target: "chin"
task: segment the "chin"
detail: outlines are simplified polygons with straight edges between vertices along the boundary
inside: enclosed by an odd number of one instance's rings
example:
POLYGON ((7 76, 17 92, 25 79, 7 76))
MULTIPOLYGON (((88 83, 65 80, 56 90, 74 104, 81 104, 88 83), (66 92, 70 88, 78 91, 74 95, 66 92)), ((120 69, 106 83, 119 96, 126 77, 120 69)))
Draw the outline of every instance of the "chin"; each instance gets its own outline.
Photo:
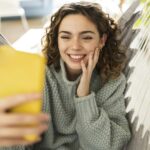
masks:
POLYGON ((80 64, 67 63, 67 66, 68 70, 75 72, 74 71, 78 73, 79 72, 81 72, 82 68, 80 64))
POLYGON ((81 60, 83 59, 77 60, 71 59, 69 56, 69 60, 67 56, 67 59, 63 59, 65 63, 67 66, 67 68, 73 71, 77 71, 78 72, 82 70, 81 64, 81 60))

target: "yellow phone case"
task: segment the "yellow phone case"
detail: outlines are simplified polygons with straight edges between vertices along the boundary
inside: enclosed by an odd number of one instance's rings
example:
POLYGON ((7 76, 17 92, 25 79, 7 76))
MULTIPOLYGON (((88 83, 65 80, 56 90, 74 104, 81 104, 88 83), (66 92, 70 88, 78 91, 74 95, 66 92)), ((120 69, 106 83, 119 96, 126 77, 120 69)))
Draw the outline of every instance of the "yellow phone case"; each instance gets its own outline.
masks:
MULTIPOLYGON (((0 47, 0 99, 2 99, 5 97, 20 94, 32 93, 36 92, 38 93, 42 93, 44 84, 45 72, 45 66, 46 62, 45 57, 39 54, 28 53, 19 51, 17 51, 11 47, 9 46, 3 45, 1 46, 0 47)), ((39 100, 30 102, 17 106, 10 110, 10 112, 29 113, 35 114, 41 112, 42 105, 42 101, 40 98, 39 100)), ((27 135, 25 138, 29 140, 34 140, 37 138, 33 135, 27 135)))

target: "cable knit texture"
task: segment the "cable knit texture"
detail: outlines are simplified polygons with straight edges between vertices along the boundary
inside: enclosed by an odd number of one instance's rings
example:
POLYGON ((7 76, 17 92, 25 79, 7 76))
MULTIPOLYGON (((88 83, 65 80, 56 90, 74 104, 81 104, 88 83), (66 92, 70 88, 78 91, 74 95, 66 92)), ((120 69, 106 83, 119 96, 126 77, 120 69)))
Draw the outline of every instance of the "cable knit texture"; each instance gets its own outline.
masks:
POLYGON ((130 132, 127 120, 125 116, 125 107, 123 93, 125 86, 126 82, 125 78, 122 73, 117 79, 108 81, 105 85, 101 86, 101 82, 99 76, 95 70, 93 73, 90 88, 91 93, 87 96, 83 97, 77 97, 76 92, 77 86, 80 80, 80 76, 76 81, 69 81, 67 78, 64 63, 61 59, 61 70, 58 72, 56 72, 53 66, 47 67, 44 94, 43 111, 47 113, 51 114, 51 119, 48 131, 44 134, 41 142, 33 146, 24 148, 23 146, 11 148, 1 148, 0 150, 23 150, 27 149, 34 150, 122 150, 125 145, 126 145, 130 138, 130 132))

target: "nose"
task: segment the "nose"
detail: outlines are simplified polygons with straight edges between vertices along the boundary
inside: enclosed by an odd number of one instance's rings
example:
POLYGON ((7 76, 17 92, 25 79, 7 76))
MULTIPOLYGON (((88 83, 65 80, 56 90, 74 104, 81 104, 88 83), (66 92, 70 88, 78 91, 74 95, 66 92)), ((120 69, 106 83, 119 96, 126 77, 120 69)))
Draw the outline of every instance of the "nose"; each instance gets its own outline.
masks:
POLYGON ((81 44, 80 40, 81 39, 75 38, 72 40, 72 44, 71 42, 72 46, 71 44, 72 50, 80 50, 81 48, 81 44))

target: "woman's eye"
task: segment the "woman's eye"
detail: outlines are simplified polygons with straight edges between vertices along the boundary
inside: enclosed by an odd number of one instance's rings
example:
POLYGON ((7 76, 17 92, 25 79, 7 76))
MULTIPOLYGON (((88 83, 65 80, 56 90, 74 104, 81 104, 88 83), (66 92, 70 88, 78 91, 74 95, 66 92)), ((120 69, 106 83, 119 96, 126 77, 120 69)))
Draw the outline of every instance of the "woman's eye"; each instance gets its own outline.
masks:
POLYGON ((70 39, 70 37, 66 36, 61 36, 61 39, 70 39))
POLYGON ((83 37, 84 40, 90 40, 94 38, 91 37, 83 37))

